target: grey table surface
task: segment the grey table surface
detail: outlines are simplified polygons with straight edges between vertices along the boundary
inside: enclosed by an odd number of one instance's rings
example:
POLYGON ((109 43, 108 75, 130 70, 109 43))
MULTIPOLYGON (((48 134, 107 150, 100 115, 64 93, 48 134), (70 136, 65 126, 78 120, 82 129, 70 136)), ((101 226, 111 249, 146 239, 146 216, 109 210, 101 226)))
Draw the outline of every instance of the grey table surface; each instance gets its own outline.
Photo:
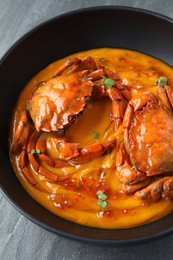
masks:
MULTIPOLYGON (((173 235, 165 237, 157 241, 153 241, 149 243, 135 246, 125 247, 120 247, 108 248, 88 245, 61 237, 51 233, 36 225, 27 219, 11 206, 7 200, 0 194, 0 260, 44 260, 48 259, 73 260, 82 259, 80 260, 97 259, 119 259, 117 260, 126 259, 130 260, 133 259, 139 260, 148 259, 162 259, 169 260, 173 259, 173 235)), ((154 11, 165 15, 169 17, 173 18, 173 0, 98 0, 48 0, 0 0, 0 58, 4 55, 9 48, 23 35, 37 25, 53 17, 69 11, 92 6, 111 5, 131 6, 154 11)))

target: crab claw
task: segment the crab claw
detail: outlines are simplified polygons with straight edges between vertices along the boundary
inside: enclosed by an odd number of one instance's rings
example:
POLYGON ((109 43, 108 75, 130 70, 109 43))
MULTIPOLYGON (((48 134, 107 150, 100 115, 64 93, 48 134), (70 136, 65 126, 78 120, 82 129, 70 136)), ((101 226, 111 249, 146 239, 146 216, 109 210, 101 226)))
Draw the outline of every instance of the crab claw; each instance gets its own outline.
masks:
POLYGON ((59 158, 64 159, 62 160, 66 160, 68 161, 78 156, 80 152, 80 143, 68 143, 60 141, 61 142, 58 142, 56 146, 59 153, 59 158))
POLYGON ((81 149, 78 156, 70 160, 70 163, 75 164, 73 165, 81 164, 85 163, 99 157, 103 155, 107 152, 110 152, 115 146, 116 142, 115 138, 114 140, 108 141, 104 143, 95 143, 91 145, 85 147, 81 149))
POLYGON ((129 161, 123 142, 119 145, 119 148, 117 152, 116 165, 117 167, 116 172, 117 176, 122 183, 127 184, 133 184, 139 182, 143 180, 147 177, 145 173, 138 170, 135 164, 132 166, 129 161))
POLYGON ((74 164, 75 165, 85 163, 103 155, 105 152, 109 152, 110 151, 115 147, 116 140, 112 140, 104 143, 95 143, 90 145, 83 148, 80 147, 80 143, 69 143, 64 141, 63 139, 61 140, 58 138, 54 138, 53 140, 59 153, 59 158, 60 158, 66 161, 69 161, 70 164, 74 164))
POLYGON ((143 180, 147 177, 145 173, 140 171, 136 169, 135 165, 133 166, 132 167, 130 163, 125 160, 123 165, 118 166, 117 169, 117 176, 122 183, 128 184, 132 184, 137 183, 143 180))

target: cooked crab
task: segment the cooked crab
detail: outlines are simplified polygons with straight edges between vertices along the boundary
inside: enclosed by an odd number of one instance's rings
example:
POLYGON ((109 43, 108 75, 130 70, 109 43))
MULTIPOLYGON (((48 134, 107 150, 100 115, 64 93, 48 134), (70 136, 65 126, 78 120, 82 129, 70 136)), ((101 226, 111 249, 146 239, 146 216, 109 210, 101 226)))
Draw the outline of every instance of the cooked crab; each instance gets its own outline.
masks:
POLYGON ((123 117, 124 106, 123 95, 130 100, 130 93, 127 88, 123 87, 119 83, 115 83, 119 79, 115 73, 103 67, 98 66, 93 58, 87 56, 81 60, 82 59, 74 58, 69 60, 57 70, 53 78, 42 84, 32 95, 28 104, 29 112, 33 121, 37 131, 43 130, 44 131, 55 131, 62 129, 75 119, 91 102, 103 96, 107 95, 112 101, 112 118, 116 121, 123 117), (111 77, 113 84, 110 88, 105 86, 103 77, 111 77))
MULTIPOLYGON (((162 196, 173 200, 173 113, 170 104, 172 100, 164 100, 164 104, 169 104, 169 107, 165 106, 161 101, 157 99, 155 95, 150 92, 144 92, 146 93, 139 94, 133 97, 129 103, 126 110, 123 122, 124 134, 124 141, 120 144, 116 162, 117 168, 117 175, 122 183, 122 190, 128 193, 135 193, 136 198, 145 199, 150 199, 157 202, 162 196)), ((164 97, 167 98, 166 93, 164 93, 164 97)), ((163 101, 163 94, 161 97, 163 101)))
MULTIPOLYGON (((111 119, 115 122, 115 130, 121 125, 127 101, 132 97, 127 87, 122 85, 120 80, 116 73, 102 66, 98 66, 93 58, 87 56, 83 59, 73 58, 69 60, 58 69, 52 78, 45 82, 42 82, 32 94, 27 104, 27 108, 23 111, 13 139, 12 150, 13 153, 20 153, 19 159, 22 172, 29 178, 29 169, 27 166, 28 159, 32 167, 36 172, 56 181, 58 179, 57 175, 42 167, 37 159, 41 159, 49 165, 55 167, 65 167, 83 163, 105 154, 105 152, 111 151, 115 145, 115 140, 108 141, 104 143, 97 143, 83 148, 77 143, 71 143, 66 140, 64 133, 64 128, 74 121, 84 110, 90 103, 107 95, 112 101, 111 119), (47 154, 45 149, 46 137, 44 132, 56 132, 57 146, 61 155, 59 158, 52 158, 47 154), (111 86, 106 85, 106 80, 111 81, 111 86)), ((35 180, 29 180, 33 183, 35 180)))

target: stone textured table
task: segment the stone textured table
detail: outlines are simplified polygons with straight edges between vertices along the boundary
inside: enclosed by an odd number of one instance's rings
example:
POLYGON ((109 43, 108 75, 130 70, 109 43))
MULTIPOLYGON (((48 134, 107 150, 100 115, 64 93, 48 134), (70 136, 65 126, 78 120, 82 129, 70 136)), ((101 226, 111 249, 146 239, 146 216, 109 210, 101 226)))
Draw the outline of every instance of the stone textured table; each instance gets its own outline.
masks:
MULTIPOLYGON (((97 260, 113 259, 122 260, 132 260, 155 259, 159 260, 163 259, 168 260, 173 260, 173 235, 161 239, 161 240, 152 242, 138 246, 109 248, 103 248, 84 244, 75 241, 69 240, 51 233, 34 224, 28 220, 9 204, 5 198, 0 193, 0 260, 52 260, 56 259, 65 260, 88 260, 92 259, 97 260)), ((173 18, 173 0, 117 0, 84 0, 28 0, 0 0, 0 59, 12 44, 24 34, 37 25, 51 18, 63 13, 73 10, 90 6, 111 5, 131 6, 151 10, 165 15, 169 17, 173 18)))

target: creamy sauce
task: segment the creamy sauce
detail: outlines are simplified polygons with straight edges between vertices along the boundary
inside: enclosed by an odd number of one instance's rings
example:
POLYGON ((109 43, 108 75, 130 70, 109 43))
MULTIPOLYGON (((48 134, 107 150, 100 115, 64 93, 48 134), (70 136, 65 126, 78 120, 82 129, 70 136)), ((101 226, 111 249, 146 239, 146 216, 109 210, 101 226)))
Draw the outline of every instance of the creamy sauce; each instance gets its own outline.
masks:
MULTIPOLYGON (((23 186, 30 195, 43 206, 53 213, 61 217, 83 225, 112 229, 132 227, 145 224, 156 220, 164 216, 173 211, 173 201, 163 199, 158 202, 153 203, 137 199, 132 195, 126 195, 120 191, 120 182, 116 176, 116 171, 115 164, 117 147, 112 152, 81 165, 59 169, 48 166, 43 162, 39 163, 59 176, 66 174, 71 174, 71 177, 65 181, 59 182, 53 182, 31 169, 33 175, 44 191, 39 190, 30 183, 19 168, 19 163, 18 156, 11 155, 12 163, 16 174, 23 186), (103 208, 97 205, 98 199, 96 195, 97 190, 104 190, 107 196, 107 206, 103 208)), ((12 141, 14 133, 19 121, 21 112, 26 107, 26 102, 38 83, 49 79, 54 75, 58 67, 62 65, 69 57, 77 57, 82 58, 88 55, 92 56, 98 64, 102 64, 116 72, 125 85, 129 86, 132 95, 148 90, 155 93, 154 83, 160 74, 168 78, 173 87, 173 71, 170 67, 160 61, 146 55, 133 51, 118 49, 101 48, 75 54, 55 62, 51 64, 33 77, 23 90, 20 95, 15 108, 11 123, 12 124, 10 138, 12 141)), ((103 98, 85 110, 82 116, 78 117, 76 122, 67 127, 67 132, 70 142, 76 142, 80 143, 82 147, 95 143, 103 142, 117 138, 117 146, 123 138, 122 127, 115 131, 114 126, 110 119, 111 101, 107 98, 103 98)), ((48 133, 47 144, 47 152, 50 156, 55 157, 59 155, 51 140, 51 133, 48 133)))

